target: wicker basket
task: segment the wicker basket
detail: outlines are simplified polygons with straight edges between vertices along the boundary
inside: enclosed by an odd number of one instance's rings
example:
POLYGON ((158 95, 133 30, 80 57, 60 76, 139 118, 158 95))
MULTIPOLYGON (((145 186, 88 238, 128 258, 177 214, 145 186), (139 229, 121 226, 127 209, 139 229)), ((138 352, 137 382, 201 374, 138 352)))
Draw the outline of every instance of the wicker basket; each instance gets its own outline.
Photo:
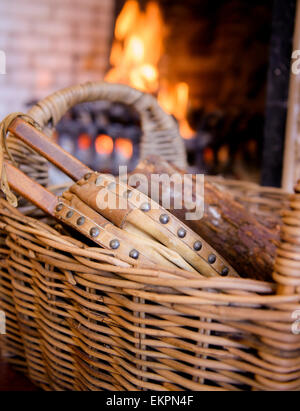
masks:
MULTIPOLYGON (((223 181, 218 178, 217 183, 231 188, 236 198, 256 213, 266 217, 272 213, 283 216, 282 241, 278 251, 273 284, 244 279, 214 278, 207 279, 183 270, 145 269, 130 265, 109 251, 87 246, 67 234, 62 228, 22 214, 2 199, 0 206, 0 228, 7 238, 1 249, 3 256, 0 269, 0 305, 7 313, 7 334, 4 342, 6 351, 12 362, 20 369, 26 371, 32 380, 42 388, 52 390, 258 390, 300 390, 300 336, 297 332, 297 320, 300 316, 300 225, 299 220, 300 194, 290 197, 278 190, 223 181)), ((164 115, 151 98, 125 87, 97 84, 90 84, 61 91, 48 98, 32 109, 30 114, 44 126, 51 120, 55 124, 69 107, 79 102, 107 98, 134 104, 142 116, 144 132, 143 155, 157 151, 159 144, 158 139, 152 147, 151 130, 156 137, 162 129, 172 137, 163 143, 165 158, 175 156, 178 164, 185 162, 184 150, 177 131, 169 117, 164 115), (145 119, 150 112, 159 114, 158 127, 150 126, 145 119)), ((19 152, 19 159, 27 153, 23 166, 29 174, 38 176, 43 169, 42 181, 46 179, 45 163, 35 154, 33 166, 28 159, 28 151, 11 137, 9 146, 19 152)))

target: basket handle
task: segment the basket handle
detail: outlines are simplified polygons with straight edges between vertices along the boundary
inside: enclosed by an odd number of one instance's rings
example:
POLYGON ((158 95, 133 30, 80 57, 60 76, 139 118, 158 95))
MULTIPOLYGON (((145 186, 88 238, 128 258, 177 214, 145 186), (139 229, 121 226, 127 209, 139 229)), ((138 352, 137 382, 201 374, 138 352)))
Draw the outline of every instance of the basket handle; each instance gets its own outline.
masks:
POLYGON ((142 130, 141 147, 141 159, 151 154, 158 154, 182 168, 186 168, 186 154, 183 140, 179 133, 179 130, 175 121, 171 116, 165 113, 153 96, 142 92, 125 85, 100 82, 89 82, 81 85, 78 85, 63 89, 49 96, 31 108, 28 114, 43 128, 47 127, 50 122, 53 128, 70 108, 79 103, 90 102, 98 100, 105 100, 122 103, 131 106, 140 114, 142 130))

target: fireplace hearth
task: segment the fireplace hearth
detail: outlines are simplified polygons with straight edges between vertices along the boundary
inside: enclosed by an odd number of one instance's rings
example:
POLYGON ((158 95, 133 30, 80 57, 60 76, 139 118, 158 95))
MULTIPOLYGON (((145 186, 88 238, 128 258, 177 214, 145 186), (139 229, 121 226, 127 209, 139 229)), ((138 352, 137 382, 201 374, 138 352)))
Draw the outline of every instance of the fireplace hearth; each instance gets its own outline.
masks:
POLYGON ((59 123, 56 128, 56 138, 61 146, 96 171, 106 172, 116 174, 118 171, 118 165, 126 165, 129 171, 133 170, 137 163, 139 155, 139 142, 141 135, 141 129, 138 115, 128 107, 122 104, 104 101, 93 103, 87 103, 81 104, 73 108, 69 112, 59 123))
MULTIPOLYGON (((177 119, 187 147, 189 164, 191 171, 222 175, 259 182, 261 173, 261 156, 264 138, 265 107, 273 0, 246 2, 239 0, 230 0, 211 2, 207 0, 198 1, 190 0, 185 2, 164 0, 154 1, 116 0, 115 27, 110 60, 111 66, 106 75, 105 80, 124 83, 156 95, 162 107, 177 119)), ((70 145, 78 157, 95 168, 115 172, 117 162, 121 160, 133 168, 138 154, 138 144, 140 133, 138 119, 121 106, 102 103, 98 105, 80 107, 65 118, 58 128, 59 138, 63 145, 70 145), (129 150, 132 143, 132 157, 119 155, 117 150, 119 139, 125 140, 129 150), (102 140, 105 147, 99 156, 95 143, 102 140), (68 135, 77 134, 72 144, 68 142, 68 135)))

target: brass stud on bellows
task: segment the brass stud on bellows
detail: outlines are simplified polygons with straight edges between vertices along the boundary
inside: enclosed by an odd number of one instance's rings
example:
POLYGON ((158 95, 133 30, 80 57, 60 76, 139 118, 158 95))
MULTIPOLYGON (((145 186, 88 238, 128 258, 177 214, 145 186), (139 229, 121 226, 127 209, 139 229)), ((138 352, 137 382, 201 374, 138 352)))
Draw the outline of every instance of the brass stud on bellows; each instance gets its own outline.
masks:
POLYGON ((135 249, 134 249, 130 251, 129 256, 134 259, 138 259, 139 255, 139 252, 135 249))
POLYGON ((94 238, 98 236, 100 233, 100 231, 98 227, 94 227, 90 229, 90 236, 94 238))
POLYGON ((162 214, 159 219, 162 224, 167 224, 169 221, 169 216, 166 214, 162 214))
POLYGON ((88 172, 90 173, 85 174, 84 176, 84 180, 87 180, 85 181, 89 180, 92 174, 93 173, 88 172))
POLYGON ((110 241, 110 245, 111 249, 118 249, 120 245, 120 244, 119 240, 115 239, 110 241))
POLYGON ((62 210, 64 206, 63 203, 59 203, 56 207, 56 211, 58 211, 58 212, 62 210))
POLYGON ((140 207, 140 208, 143 212, 147 212, 150 211, 151 207, 149 203, 143 203, 140 207))
POLYGON ((177 234, 179 238, 184 238, 186 235, 186 230, 184 228, 180 228, 179 230, 178 228, 177 234))
POLYGON ((229 272, 229 268, 228 267, 224 267, 221 272, 222 277, 223 276, 227 276, 229 272))
POLYGON ((68 217, 68 219, 72 217, 74 213, 71 209, 70 211, 67 212, 66 217, 67 219, 68 217))
POLYGON ((211 264, 215 263, 216 259, 216 256, 214 254, 210 254, 208 258, 208 262, 211 264))
POLYGON ((200 251, 202 247, 202 243, 200 241, 196 241, 193 246, 194 250, 196 251, 200 251))
POLYGON ((79 217, 77 220, 77 225, 80 226, 84 224, 85 222, 85 218, 83 217, 79 217))

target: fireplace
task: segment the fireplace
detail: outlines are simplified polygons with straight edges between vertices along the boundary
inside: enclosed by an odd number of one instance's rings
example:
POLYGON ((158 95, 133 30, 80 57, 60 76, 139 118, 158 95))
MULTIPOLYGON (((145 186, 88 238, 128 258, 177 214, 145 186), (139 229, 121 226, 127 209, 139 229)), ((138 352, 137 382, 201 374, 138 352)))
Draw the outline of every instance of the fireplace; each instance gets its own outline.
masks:
MULTIPOLYGON (((192 171, 223 175, 240 179, 260 181, 264 134, 266 96, 272 26, 273 0, 246 2, 239 0, 230 0, 211 2, 207 0, 198 1, 190 0, 185 2, 164 0, 156 1, 116 0, 114 33, 110 55, 110 66, 105 75, 105 80, 127 84, 154 94, 164 109, 176 118, 188 152, 189 167, 192 171)), ((108 117, 109 126, 93 132, 91 138, 94 142, 99 133, 112 138, 111 153, 103 156, 104 162, 97 161, 97 153, 91 153, 93 166, 101 164, 106 171, 115 171, 117 162, 120 158, 115 140, 118 133, 122 141, 126 139, 129 148, 132 141, 132 157, 120 157, 130 168, 135 166, 138 155, 139 126, 138 121, 131 113, 126 116, 133 121, 123 123, 125 108, 118 105, 109 108, 102 105, 104 113, 100 107, 91 110, 90 117, 108 117), (114 113, 119 112, 120 117, 109 114, 110 109, 114 113)), ((85 161, 86 155, 82 149, 79 153, 78 146, 75 152, 85 161)), ((88 134, 88 130, 83 130, 80 134, 88 134)))
MULTIPOLYGON (((60 88, 85 81, 102 80, 124 83, 155 95, 164 109, 176 118, 187 149, 190 171, 221 175, 258 182, 262 179, 270 185, 279 185, 280 181, 291 47, 295 15, 295 0, 271 0, 246 2, 242 0, 185 0, 89 0, 82 2, 47 0, 42 4, 36 0, 25 0, 27 13, 21 17, 14 5, 5 0, 0 6, 5 32, 0 38, 0 48, 7 53, 7 74, 1 78, 3 97, 0 102, 1 116, 22 109, 21 104, 36 101, 60 88), (31 24, 33 18, 36 24, 31 24)), ((78 106, 65 116, 58 126, 56 138, 67 149, 95 169, 115 173, 119 164, 127 164, 130 170, 135 167, 139 154, 140 126, 138 116, 123 105, 100 102, 78 106)))

